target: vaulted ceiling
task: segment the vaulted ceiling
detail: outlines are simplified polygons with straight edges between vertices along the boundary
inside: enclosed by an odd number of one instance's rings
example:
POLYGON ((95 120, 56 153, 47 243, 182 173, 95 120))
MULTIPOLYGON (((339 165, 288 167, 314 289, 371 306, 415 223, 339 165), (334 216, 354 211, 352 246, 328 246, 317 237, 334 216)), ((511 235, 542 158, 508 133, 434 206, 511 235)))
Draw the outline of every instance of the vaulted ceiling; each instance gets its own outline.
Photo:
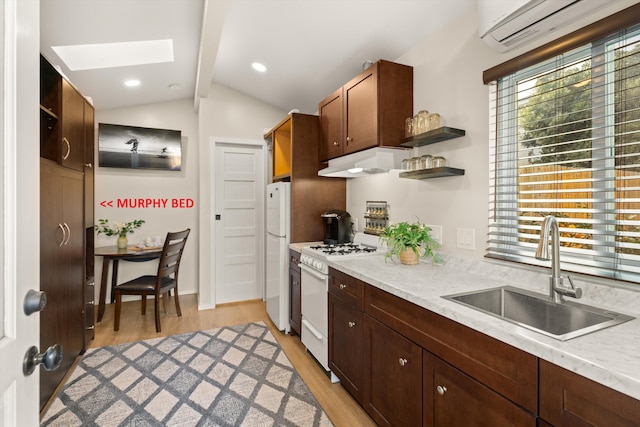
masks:
POLYGON ((394 60, 427 37, 432 32, 475 5, 475 0, 41 0, 41 52, 52 64, 56 65, 83 94, 92 98, 97 109, 106 109, 186 98, 197 99, 208 94, 211 81, 229 87, 287 111, 296 108, 305 113, 315 113, 318 102, 360 71, 364 62, 380 59, 394 60), (78 45, 172 39, 174 61, 78 71, 71 71, 52 49, 53 46, 78 45), (268 70, 261 74, 250 67, 254 61, 264 64, 268 70), (129 79, 140 79, 141 85, 130 89, 122 83, 129 79))

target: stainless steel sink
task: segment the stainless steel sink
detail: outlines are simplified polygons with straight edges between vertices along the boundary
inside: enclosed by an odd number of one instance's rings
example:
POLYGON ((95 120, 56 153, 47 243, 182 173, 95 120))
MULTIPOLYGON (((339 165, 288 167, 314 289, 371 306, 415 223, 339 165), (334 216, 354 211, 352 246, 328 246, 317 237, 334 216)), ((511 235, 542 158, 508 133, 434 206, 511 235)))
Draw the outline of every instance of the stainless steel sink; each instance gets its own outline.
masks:
POLYGON ((558 303, 553 302, 545 295, 510 286, 494 288, 445 296, 443 298, 456 302, 559 340, 567 340, 606 328, 634 319, 634 317, 569 301, 558 303))

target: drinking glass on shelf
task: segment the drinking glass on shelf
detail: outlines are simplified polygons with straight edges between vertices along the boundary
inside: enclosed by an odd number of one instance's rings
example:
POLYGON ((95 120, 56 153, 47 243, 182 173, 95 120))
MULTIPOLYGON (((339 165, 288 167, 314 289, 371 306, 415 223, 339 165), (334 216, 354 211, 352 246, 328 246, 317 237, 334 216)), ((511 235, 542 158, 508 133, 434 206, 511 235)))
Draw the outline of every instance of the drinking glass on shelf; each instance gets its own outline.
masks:
POLYGON ((428 130, 432 130, 441 127, 441 119, 439 114, 437 113, 432 113, 434 114, 429 114, 428 119, 428 130))
POLYGON ((420 168, 420 158, 418 157, 412 157, 411 160, 410 165, 410 169, 413 170, 419 170, 420 168))
POLYGON ((416 115, 416 125, 415 123, 416 129, 414 129, 414 135, 420 134, 426 132, 427 130, 429 113, 425 110, 420 110, 416 115))
POLYGON ((431 155, 425 154, 420 157, 420 169, 428 169, 432 168, 432 161, 433 157, 431 155))
POLYGON ((405 120, 405 137, 407 138, 411 137, 414 133, 413 132, 413 117, 410 117, 405 120))
POLYGON ((437 157, 433 157, 433 167, 435 168, 442 167, 446 166, 446 160, 444 157, 440 156, 435 156, 437 157))

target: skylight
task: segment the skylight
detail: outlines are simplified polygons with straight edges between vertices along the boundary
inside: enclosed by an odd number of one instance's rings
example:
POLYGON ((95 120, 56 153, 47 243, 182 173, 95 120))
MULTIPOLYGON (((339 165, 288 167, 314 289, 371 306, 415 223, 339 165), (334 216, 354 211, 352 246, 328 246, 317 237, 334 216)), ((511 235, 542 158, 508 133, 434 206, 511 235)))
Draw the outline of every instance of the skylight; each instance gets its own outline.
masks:
POLYGON ((173 62, 173 42, 170 38, 163 40, 158 40, 78 45, 56 46, 51 47, 71 71, 85 70, 149 64, 167 62, 173 62))

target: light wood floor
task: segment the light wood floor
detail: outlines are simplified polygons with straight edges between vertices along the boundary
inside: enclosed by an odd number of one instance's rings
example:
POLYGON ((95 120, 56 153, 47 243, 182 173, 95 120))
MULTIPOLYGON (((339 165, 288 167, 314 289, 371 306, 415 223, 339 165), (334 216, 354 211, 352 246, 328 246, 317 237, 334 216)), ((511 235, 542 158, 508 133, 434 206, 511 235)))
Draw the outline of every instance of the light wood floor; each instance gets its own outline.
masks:
POLYGON ((161 317, 162 333, 155 333, 153 305, 148 303, 146 316, 140 315, 140 302, 123 302, 120 331, 113 332, 113 305, 108 305, 103 319, 100 323, 96 323, 95 338, 89 347, 99 347, 163 336, 174 335, 189 332, 257 321, 262 321, 267 324, 299 374, 314 395, 336 427, 375 426, 375 424, 339 383, 332 384, 324 371, 308 353, 298 337, 287 335, 277 330, 266 313, 265 303, 259 300, 220 305, 213 309, 197 311, 197 295, 185 295, 180 297, 182 317, 177 317, 172 299, 169 305, 169 312, 161 317))

